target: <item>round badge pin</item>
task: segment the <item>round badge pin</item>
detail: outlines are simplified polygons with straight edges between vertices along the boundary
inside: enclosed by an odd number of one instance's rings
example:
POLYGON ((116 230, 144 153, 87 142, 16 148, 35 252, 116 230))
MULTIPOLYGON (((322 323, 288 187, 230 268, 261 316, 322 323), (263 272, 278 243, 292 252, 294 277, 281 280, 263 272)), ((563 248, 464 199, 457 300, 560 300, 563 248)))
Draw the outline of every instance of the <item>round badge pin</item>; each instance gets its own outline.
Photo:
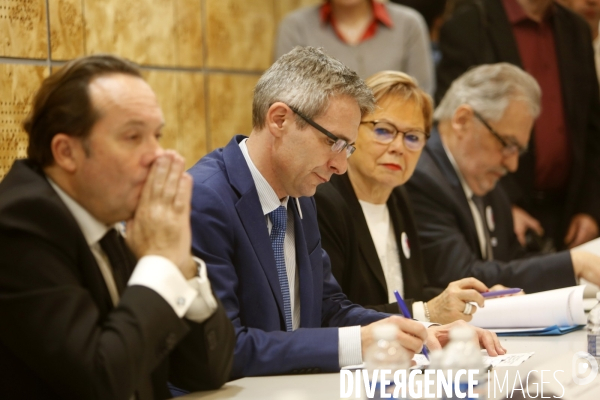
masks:
POLYGON ((401 243, 403 252, 406 259, 410 259, 410 254, 411 256, 410 249, 410 245, 408 237, 405 232, 402 232, 401 237, 401 243))
POLYGON ((495 229, 495 222, 492 208, 491 206, 487 206, 486 209, 486 215, 487 223, 489 231, 493 232, 495 229))

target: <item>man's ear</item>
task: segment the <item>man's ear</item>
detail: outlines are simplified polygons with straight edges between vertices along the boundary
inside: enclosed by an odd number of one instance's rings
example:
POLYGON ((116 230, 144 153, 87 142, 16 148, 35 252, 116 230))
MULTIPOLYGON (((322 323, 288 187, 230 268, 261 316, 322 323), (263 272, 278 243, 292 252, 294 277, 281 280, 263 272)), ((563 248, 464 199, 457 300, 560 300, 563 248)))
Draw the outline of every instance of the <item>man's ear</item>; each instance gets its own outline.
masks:
POLYGON ((73 137, 63 133, 58 133, 53 138, 51 142, 51 148, 55 164, 64 170, 71 173, 76 171, 78 165, 78 161, 82 156, 85 157, 85 152, 81 143, 81 139, 73 137))
POLYGON ((466 104, 462 104, 457 108, 452 117, 451 121, 451 125, 454 131, 456 136, 462 137, 470 132, 470 124, 472 124, 473 118, 473 110, 470 106, 466 104))
POLYGON ((287 128, 291 124, 295 123, 295 117, 294 113, 285 103, 279 102, 274 102, 269 108, 267 112, 265 120, 266 126, 271 134, 276 137, 281 137, 287 128))

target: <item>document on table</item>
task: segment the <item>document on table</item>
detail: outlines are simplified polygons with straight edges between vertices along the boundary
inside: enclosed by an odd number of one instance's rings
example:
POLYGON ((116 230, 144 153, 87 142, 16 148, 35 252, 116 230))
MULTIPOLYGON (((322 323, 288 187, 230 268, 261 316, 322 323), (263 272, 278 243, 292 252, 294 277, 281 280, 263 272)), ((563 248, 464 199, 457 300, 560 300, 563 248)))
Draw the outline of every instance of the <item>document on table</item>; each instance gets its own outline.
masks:
POLYGON ((497 357, 484 356, 484 363, 493 367, 516 366, 520 365, 532 356, 535 352, 530 352, 528 353, 507 354, 496 356, 497 357))
POLYGON ((586 318, 583 306, 583 293, 585 285, 571 287, 536 293, 519 296, 514 296, 485 300, 485 308, 478 308, 470 323, 475 326, 488 329, 501 328, 538 328, 556 325, 560 327, 586 324, 586 318))
MULTIPOLYGON (((600 238, 598 238, 573 248, 573 250, 584 250, 594 254, 600 256, 600 238)), ((591 283, 582 278, 580 280, 580 284, 586 284, 586 288, 584 292, 584 299, 594 299, 588 304, 593 304, 596 299, 596 294, 600 289, 597 285, 591 283)), ((586 311, 592 308, 588 308, 586 307, 586 311)))
MULTIPOLYGON (((499 367, 512 366, 517 366, 521 364, 532 356, 535 352, 525 353, 521 353, 500 355, 495 357, 488 356, 486 351, 482 349, 482 353, 483 361, 485 366, 499 367)), ((430 361, 421 354, 415 354, 412 360, 416 362, 416 367, 412 368, 420 368, 422 369, 430 365, 430 361)))
POLYGON ((565 334, 577 330, 582 329, 583 325, 560 326, 556 325, 552 325, 552 326, 536 328, 497 328, 491 329, 499 336, 555 336, 565 334))

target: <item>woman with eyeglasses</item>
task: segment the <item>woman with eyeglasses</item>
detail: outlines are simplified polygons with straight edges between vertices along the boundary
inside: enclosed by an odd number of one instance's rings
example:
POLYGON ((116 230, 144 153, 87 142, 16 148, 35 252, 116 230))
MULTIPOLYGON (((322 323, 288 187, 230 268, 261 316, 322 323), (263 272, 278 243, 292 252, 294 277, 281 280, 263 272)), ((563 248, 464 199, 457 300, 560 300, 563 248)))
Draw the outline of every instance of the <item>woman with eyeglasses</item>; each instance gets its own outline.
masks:
POLYGON ((330 256, 333 272, 344 292, 354 302, 383 312, 398 313, 399 309, 393 291, 397 290, 406 298, 409 309, 416 319, 446 324, 459 319, 470 321, 476 308, 471 306, 470 301, 482 306, 484 301, 480 293, 489 290, 484 284, 474 278, 467 278, 451 283, 445 290, 428 287, 423 266, 416 228, 408 198, 402 185, 410 178, 429 135, 432 124, 432 102, 430 97, 418 87, 414 79, 404 73, 393 71, 383 71, 372 76, 365 82, 373 91, 378 104, 376 110, 361 121, 355 152, 348 160, 348 172, 343 175, 334 175, 329 183, 320 185, 315 196, 322 239, 322 246, 330 256))

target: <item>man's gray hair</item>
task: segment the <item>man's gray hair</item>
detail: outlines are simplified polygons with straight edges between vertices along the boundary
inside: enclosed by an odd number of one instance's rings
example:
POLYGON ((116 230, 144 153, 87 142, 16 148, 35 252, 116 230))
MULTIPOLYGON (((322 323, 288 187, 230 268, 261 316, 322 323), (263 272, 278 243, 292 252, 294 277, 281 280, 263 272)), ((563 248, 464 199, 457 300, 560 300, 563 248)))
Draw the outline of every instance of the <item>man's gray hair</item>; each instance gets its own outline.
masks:
MULTIPOLYGON (((323 50, 308 46, 304 47, 298 46, 278 59, 262 76, 255 87, 253 101, 253 127, 259 129, 264 127, 266 115, 269 108, 274 102, 282 102, 297 110, 309 118, 314 119, 326 112, 330 99, 334 96, 347 96, 356 100, 361 112, 361 117, 372 111, 376 105, 372 92, 356 73, 337 60, 327 55, 323 50)), ((301 130, 307 123, 296 115, 296 123, 301 130)))
POLYGON ((499 63, 479 66, 469 70, 454 81, 434 112, 434 121, 450 120, 459 106, 468 104, 484 118, 490 120, 497 121, 501 119, 510 100, 519 100, 525 102, 529 107, 531 114, 534 119, 538 117, 541 110, 541 90, 535 79, 529 74, 518 67, 507 63, 499 63))

